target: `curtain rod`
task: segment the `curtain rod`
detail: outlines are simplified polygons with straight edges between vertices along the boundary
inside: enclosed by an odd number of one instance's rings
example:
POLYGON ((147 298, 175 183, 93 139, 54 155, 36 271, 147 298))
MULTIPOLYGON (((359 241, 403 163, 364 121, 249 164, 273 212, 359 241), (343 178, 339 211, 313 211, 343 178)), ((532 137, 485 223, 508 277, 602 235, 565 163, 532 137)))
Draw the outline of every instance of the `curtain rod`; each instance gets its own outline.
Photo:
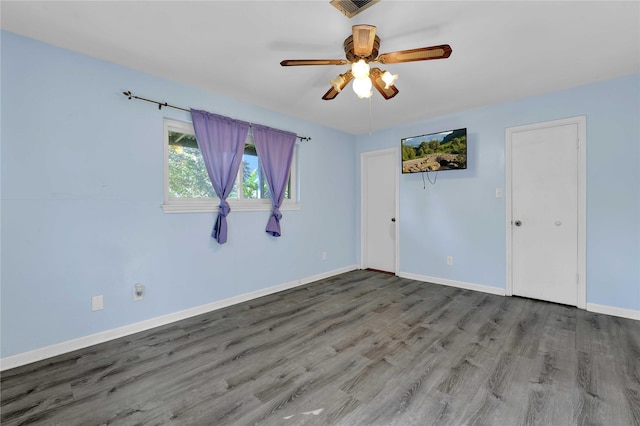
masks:
MULTIPOLYGON (((172 105, 165 102, 164 103, 157 101, 137 96, 132 94, 131 91, 124 91, 123 93, 129 100, 133 99, 140 100, 148 102, 157 104, 160 111, 162 107, 166 107, 188 112, 192 112, 188 109, 177 106, 172 105)), ((310 141, 312 137, 295 136, 302 141, 310 141)))

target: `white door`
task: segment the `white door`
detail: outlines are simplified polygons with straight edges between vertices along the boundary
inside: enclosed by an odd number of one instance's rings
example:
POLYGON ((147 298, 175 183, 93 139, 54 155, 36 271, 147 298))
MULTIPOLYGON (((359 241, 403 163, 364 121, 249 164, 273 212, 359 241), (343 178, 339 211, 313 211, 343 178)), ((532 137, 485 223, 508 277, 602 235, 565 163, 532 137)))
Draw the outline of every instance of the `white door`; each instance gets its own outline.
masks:
POLYGON ((361 239, 362 269, 372 269, 396 273, 396 198, 399 167, 400 162, 398 149, 388 149, 379 151, 369 152, 361 154, 361 239))
POLYGON ((527 297, 576 306, 582 305, 580 273, 581 265, 580 230, 582 226, 579 206, 582 201, 579 185, 582 168, 580 164, 580 123, 573 120, 558 121, 511 129, 507 142, 510 162, 510 233, 512 294, 527 297))

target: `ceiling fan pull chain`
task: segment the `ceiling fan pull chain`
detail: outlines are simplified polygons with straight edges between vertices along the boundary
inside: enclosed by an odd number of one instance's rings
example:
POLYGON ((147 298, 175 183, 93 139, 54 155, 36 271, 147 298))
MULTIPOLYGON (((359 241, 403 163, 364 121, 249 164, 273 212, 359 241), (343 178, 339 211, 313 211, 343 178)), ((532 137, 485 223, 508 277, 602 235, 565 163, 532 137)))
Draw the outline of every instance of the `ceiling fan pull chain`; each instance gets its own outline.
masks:
POLYGON ((372 131, 372 97, 369 97, 369 135, 371 135, 372 131))

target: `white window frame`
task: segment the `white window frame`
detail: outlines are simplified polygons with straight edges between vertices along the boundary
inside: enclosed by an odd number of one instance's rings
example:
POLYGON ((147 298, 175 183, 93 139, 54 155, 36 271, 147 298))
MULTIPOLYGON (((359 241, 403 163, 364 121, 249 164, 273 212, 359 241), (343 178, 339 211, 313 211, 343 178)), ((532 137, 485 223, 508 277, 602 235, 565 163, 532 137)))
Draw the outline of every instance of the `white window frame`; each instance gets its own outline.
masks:
MULTIPOLYGON (((192 123, 165 118, 163 127, 164 157, 164 201, 162 205, 164 213, 183 213, 218 212, 219 198, 185 198, 169 197, 169 131, 172 131, 191 134, 195 134, 192 123)), ((232 211, 272 211, 271 199, 261 199, 227 198, 228 202, 232 211)), ((283 200, 280 210, 301 210, 297 188, 297 146, 296 146, 291 166, 290 191, 292 198, 283 200)), ((237 186, 241 188, 242 174, 239 170, 237 186)), ((241 194, 241 189, 237 192, 241 194)))

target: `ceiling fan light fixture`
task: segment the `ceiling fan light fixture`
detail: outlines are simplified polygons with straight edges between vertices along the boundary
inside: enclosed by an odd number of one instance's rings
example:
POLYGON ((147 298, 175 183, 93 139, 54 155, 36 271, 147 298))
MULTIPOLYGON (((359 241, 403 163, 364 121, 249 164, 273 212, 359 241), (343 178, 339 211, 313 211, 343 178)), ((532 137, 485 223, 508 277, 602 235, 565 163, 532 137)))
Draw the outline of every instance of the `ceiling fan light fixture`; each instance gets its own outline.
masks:
POLYGON ((322 96, 322 100, 333 100, 353 79, 353 90, 361 98, 369 98, 373 95, 372 86, 378 91, 385 100, 393 99, 399 92, 394 83, 398 78, 398 74, 392 74, 377 67, 371 67, 369 63, 379 63, 383 65, 448 58, 452 52, 451 47, 447 44, 424 47, 379 54, 380 39, 376 33, 377 29, 372 25, 361 24, 352 26, 352 34, 345 39, 343 45, 346 59, 304 59, 284 60, 280 62, 281 66, 337 65, 351 65, 351 69, 329 81, 332 87, 322 96))
POLYGON ((330 80, 330 82, 335 90, 338 92, 341 92, 343 85, 344 87, 345 81, 345 77, 341 74, 330 80))
POLYGON ((398 78, 398 74, 392 74, 385 70, 381 78, 385 83, 385 89, 389 89, 395 82, 398 78))
POLYGON ((370 66, 367 62, 362 59, 361 59, 356 62, 352 64, 352 69, 351 71, 355 79, 356 78, 357 79, 365 77, 369 77, 370 70, 370 66))
POLYGON ((366 77, 359 77, 354 79, 352 86, 354 91, 359 98, 369 98, 373 95, 372 87, 372 83, 369 77, 365 76, 366 77))

